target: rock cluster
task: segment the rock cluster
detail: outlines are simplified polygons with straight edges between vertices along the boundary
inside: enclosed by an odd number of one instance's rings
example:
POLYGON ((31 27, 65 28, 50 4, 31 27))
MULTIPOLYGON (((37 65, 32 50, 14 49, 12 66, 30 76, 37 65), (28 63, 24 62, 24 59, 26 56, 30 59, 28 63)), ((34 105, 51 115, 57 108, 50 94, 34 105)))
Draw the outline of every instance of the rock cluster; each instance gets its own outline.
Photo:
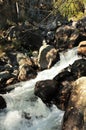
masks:
MULTIPOLYGON (((24 52, 22 52, 20 48, 20 50, 15 50, 14 48, 10 48, 11 42, 8 38, 9 35, 5 35, 8 37, 3 36, 3 37, 0 42, 3 43, 3 40, 8 40, 9 44, 8 49, 1 54, 0 57, 0 93, 6 93, 10 84, 13 84, 18 82, 23 81, 29 80, 36 77, 38 71, 45 69, 49 69, 51 67, 59 60, 60 60, 59 54, 63 51, 67 51, 67 50, 77 46, 78 47, 77 52, 77 54, 82 55, 81 59, 75 61, 74 63, 63 70, 51 80, 38 81, 35 86, 34 93, 36 96, 40 97, 45 104, 49 107, 53 104, 54 104, 60 109, 65 111, 63 122, 62 130, 69 130, 74 129, 81 130, 85 130, 86 122, 86 116, 85 118, 86 112, 85 108, 86 102, 85 100, 86 94, 85 86, 86 82, 86 27, 86 18, 83 18, 83 19, 77 22, 74 26, 69 24, 58 27, 53 31, 53 30, 47 30, 47 34, 50 31, 53 33, 54 37, 52 38, 45 36, 41 35, 46 32, 44 32, 40 31, 40 27, 34 34, 34 29, 30 31, 30 30, 26 31, 21 28, 21 31, 16 29, 13 33, 16 32, 17 36, 16 35, 16 39, 22 41, 20 46, 27 50, 31 49, 31 54, 29 55, 24 52), (42 45, 43 38, 46 42, 46 45, 42 45), (68 126, 68 125, 70 121, 70 126, 68 126), (39 32, 41 32, 40 34, 39 36, 39 32)), ((6 107, 6 103, 2 96, 0 96, 0 108, 2 109, 6 107)), ((14 88, 9 88, 9 92, 12 89, 14 88)), ((10 40, 12 40, 13 36, 12 36, 10 40)), ((8 33, 10 34, 12 30, 8 33)))

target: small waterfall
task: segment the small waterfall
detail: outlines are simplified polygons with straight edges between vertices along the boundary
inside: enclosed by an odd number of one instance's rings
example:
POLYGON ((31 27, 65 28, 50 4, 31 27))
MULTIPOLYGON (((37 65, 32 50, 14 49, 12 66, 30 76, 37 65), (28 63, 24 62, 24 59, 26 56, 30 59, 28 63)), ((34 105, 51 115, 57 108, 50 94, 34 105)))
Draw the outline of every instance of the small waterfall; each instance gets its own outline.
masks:
POLYGON ((62 59, 58 62, 51 68, 50 69, 39 72, 36 78, 29 81, 18 83, 17 85, 15 84, 17 86, 14 90, 9 93, 2 95, 5 100, 7 104, 7 108, 1 111, 0 114, 0 130, 38 130, 60 130, 61 126, 61 123, 64 112, 59 110, 56 106, 53 105, 51 109, 47 108, 45 104, 41 101, 41 99, 35 96, 34 93, 34 87, 36 82, 40 80, 51 79, 57 75, 62 69, 66 67, 70 64, 72 64, 75 60, 79 59, 77 55, 77 48, 73 48, 67 52, 63 53, 60 54, 60 59, 62 59))

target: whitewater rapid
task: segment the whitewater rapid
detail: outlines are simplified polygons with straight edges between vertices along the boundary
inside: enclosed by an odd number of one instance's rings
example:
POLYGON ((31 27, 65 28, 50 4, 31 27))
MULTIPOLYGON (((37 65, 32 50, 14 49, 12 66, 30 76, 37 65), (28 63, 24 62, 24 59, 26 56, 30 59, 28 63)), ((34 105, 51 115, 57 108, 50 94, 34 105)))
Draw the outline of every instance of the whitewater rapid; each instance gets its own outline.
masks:
POLYGON ((76 60, 80 58, 77 55, 77 47, 70 50, 67 51, 69 52, 64 52, 60 54, 60 59, 62 59, 58 62, 51 68, 50 69, 39 72, 36 78, 29 81, 23 82, 22 82, 15 84, 17 87, 9 93, 3 95, 7 103, 7 108, 3 110, 0 110, 0 130, 60 130, 61 128, 62 116, 63 118, 64 111, 59 110, 54 104, 50 109, 46 107, 46 105, 42 102, 40 98, 39 98, 34 95, 34 91, 35 83, 38 81, 42 80, 51 79, 57 75, 62 69, 72 64, 76 60))

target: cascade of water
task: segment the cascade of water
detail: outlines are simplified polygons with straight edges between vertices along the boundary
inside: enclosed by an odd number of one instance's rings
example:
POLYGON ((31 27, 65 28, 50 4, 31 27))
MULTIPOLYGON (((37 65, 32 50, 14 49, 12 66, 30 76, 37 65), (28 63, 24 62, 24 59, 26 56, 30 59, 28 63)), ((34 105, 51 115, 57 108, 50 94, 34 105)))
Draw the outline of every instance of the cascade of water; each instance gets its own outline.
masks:
MULTIPOLYGON (((61 120, 64 112, 61 111, 56 108, 56 106, 52 106, 51 110, 45 106, 41 100, 34 95, 34 89, 33 91, 36 82, 40 80, 51 79, 58 74, 61 70, 74 62, 78 57, 76 51, 77 53, 77 48, 72 48, 74 49, 67 51, 69 52, 62 53, 60 54, 60 58, 61 60, 54 65, 51 69, 45 70, 41 72, 39 72, 36 78, 29 81, 19 83, 19 87, 15 88, 14 90, 9 93, 2 95, 5 100, 7 104, 7 109, 2 111, 0 114, 0 130, 37 130, 45 130, 43 129, 52 130, 60 130, 61 120), (26 117, 25 115, 26 112, 26 117)), ((18 87, 18 84, 17 85, 18 87)))

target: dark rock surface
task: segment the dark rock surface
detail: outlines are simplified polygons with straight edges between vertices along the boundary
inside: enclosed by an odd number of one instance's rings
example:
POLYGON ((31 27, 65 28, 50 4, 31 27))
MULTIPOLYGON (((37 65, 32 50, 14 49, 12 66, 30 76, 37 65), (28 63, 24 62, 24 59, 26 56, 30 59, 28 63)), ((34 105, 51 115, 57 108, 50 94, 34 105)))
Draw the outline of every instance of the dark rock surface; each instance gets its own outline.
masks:
POLYGON ((3 109, 7 107, 5 100, 1 95, 0 97, 0 109, 3 109))
POLYGON ((41 70, 46 69, 48 69, 52 66, 60 59, 59 54, 57 49, 56 49, 51 45, 44 43, 45 44, 41 46, 39 50, 38 61, 38 65, 41 70))
POLYGON ((80 130, 85 130, 86 128, 86 100, 85 98, 86 94, 85 90, 86 92, 86 76, 84 77, 82 77, 78 79, 74 82, 73 82, 72 86, 73 86, 69 100, 69 102, 64 115, 63 122, 62 130, 69 130, 73 129, 80 130))

